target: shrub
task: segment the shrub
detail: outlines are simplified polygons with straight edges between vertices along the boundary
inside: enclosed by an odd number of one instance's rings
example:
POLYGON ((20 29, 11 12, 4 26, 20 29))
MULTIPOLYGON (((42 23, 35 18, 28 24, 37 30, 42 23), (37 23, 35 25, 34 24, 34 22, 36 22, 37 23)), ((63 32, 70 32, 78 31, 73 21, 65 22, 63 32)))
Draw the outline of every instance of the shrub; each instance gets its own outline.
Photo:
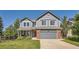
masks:
POLYGON ((16 39, 18 40, 22 40, 26 38, 22 36, 21 36, 16 39))
POLYGON ((22 37, 18 37, 17 40, 31 40, 33 38, 29 36, 28 37, 20 36, 22 37))
POLYGON ((71 37, 66 38, 73 41, 75 41, 79 42, 79 36, 73 36, 71 37))
POLYGON ((33 38, 29 36, 24 39, 28 40, 31 40, 33 38))

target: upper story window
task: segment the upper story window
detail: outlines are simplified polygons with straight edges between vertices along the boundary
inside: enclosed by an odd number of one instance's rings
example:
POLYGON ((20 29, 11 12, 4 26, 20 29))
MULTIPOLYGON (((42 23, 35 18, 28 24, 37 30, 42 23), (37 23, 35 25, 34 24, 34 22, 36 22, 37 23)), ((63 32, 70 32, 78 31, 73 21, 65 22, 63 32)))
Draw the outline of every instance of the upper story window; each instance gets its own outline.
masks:
POLYGON ((27 26, 29 26, 29 22, 27 22, 27 26))
POLYGON ((46 25, 46 20, 42 20, 42 25, 46 25))
POLYGON ((26 22, 24 22, 24 26, 26 26, 26 22))
POLYGON ((50 25, 54 25, 55 24, 55 20, 51 20, 50 23, 50 25))

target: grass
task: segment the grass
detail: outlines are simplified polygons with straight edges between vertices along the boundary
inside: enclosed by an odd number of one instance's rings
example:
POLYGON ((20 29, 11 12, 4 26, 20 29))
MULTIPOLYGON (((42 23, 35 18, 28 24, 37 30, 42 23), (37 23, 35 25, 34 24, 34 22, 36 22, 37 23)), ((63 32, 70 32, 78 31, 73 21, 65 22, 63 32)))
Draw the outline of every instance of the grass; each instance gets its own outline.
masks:
POLYGON ((69 43, 73 45, 79 46, 79 42, 74 41, 67 39, 66 39, 62 41, 69 43))
POLYGON ((40 47, 40 41, 38 40, 6 40, 8 41, 4 41, 0 43, 0 48, 3 49, 39 49, 40 47))

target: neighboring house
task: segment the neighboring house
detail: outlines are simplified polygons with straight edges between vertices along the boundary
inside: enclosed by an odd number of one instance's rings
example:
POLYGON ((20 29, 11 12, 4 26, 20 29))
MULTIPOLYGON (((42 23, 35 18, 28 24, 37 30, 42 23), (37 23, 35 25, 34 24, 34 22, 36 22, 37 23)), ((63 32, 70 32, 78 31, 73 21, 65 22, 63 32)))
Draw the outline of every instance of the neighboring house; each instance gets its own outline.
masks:
POLYGON ((61 27, 60 26, 61 22, 59 18, 50 12, 49 11, 39 17, 34 21, 27 18, 22 19, 20 23, 20 26, 18 30, 18 35, 21 36, 27 36, 36 37, 38 39, 61 39, 62 38, 61 31, 61 27))

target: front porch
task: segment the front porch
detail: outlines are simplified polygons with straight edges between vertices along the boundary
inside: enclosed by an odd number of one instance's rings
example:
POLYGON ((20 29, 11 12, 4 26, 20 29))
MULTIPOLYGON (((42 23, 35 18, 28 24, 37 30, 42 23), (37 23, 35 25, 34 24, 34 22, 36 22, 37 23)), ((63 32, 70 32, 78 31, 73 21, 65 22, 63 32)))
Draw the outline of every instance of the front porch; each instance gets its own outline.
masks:
POLYGON ((28 36, 32 37, 36 37, 36 31, 32 30, 18 30, 18 37, 23 36, 27 37, 28 36))

